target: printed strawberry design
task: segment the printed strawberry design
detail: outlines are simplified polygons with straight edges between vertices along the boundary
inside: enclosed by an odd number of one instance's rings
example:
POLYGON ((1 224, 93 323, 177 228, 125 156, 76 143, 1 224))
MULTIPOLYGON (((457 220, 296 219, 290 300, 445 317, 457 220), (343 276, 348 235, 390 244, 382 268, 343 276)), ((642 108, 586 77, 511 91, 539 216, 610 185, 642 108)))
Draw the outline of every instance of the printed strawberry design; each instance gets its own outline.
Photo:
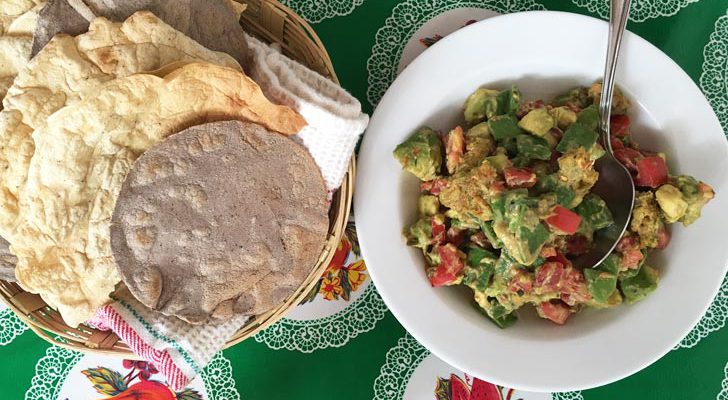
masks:
POLYGON ((202 395, 195 390, 187 388, 179 392, 172 391, 166 383, 149 379, 154 375, 159 373, 158 369, 151 363, 143 361, 123 360, 122 364, 125 369, 130 369, 127 374, 123 375, 117 371, 103 367, 92 368, 81 371, 83 375, 87 377, 97 392, 105 396, 98 400, 203 400, 202 395))

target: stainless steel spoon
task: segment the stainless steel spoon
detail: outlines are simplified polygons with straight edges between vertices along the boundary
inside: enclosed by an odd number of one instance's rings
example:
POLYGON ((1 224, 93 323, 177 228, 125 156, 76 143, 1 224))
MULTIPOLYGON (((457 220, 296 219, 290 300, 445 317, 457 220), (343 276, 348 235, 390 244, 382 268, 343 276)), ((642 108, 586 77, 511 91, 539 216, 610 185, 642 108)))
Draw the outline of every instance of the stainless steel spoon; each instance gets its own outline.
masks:
POLYGON ((596 162, 595 167, 599 174, 599 178, 592 191, 604 199, 614 218, 614 225, 595 234, 593 250, 576 259, 574 263, 582 267, 594 267, 603 261, 613 250, 625 231, 629 223, 634 204, 635 194, 634 182, 630 173, 614 156, 611 144, 610 119, 614 82, 621 40, 629 17, 630 0, 611 0, 607 51, 605 69, 599 108, 600 114, 600 135, 602 144, 606 150, 606 154, 596 162))

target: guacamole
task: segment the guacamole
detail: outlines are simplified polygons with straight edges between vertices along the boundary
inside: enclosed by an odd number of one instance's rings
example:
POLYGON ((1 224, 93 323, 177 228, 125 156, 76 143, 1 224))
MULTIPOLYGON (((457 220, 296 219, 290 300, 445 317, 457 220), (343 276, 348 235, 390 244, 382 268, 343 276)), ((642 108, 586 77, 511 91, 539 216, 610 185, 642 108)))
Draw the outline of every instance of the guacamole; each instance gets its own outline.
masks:
POLYGON ((516 86, 501 90, 480 88, 468 97, 464 106, 464 125, 455 127, 444 134, 423 126, 393 151, 403 169, 420 179, 421 192, 417 205, 419 219, 404 230, 407 244, 422 249, 426 266, 426 273, 433 287, 463 285, 473 291, 473 303, 499 327, 504 328, 517 320, 516 310, 528 304, 535 307, 539 316, 563 325, 570 316, 587 307, 606 308, 641 300, 656 289, 660 271, 646 262, 649 252, 667 247, 670 239, 668 225, 679 222, 687 226, 699 217, 702 209, 715 195, 710 186, 689 176, 670 174, 663 155, 643 150, 631 139, 629 115, 630 102, 619 90, 615 90, 611 126, 615 157, 631 171, 638 191, 628 231, 605 261, 593 268, 582 269, 572 264, 574 258, 589 251, 595 237, 615 224, 606 202, 591 191, 599 176, 593 164, 606 153, 598 139, 600 83, 587 88, 577 88, 557 97, 550 104, 540 100, 525 102, 516 86))

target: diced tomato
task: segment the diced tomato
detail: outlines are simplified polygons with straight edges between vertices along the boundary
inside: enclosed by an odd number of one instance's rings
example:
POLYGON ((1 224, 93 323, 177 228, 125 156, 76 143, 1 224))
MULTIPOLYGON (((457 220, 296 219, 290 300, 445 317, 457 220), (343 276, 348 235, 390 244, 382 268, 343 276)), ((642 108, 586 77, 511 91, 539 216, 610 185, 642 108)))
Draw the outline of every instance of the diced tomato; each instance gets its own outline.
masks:
POLYGON ((492 194, 496 195, 502 193, 505 189, 505 184, 504 182, 500 180, 495 180, 490 186, 490 190, 492 194))
POLYGON ((451 243, 457 247, 463 242, 465 234, 465 230, 459 228, 451 227, 446 231, 447 242, 451 243))
POLYGON ((612 150, 614 151, 624 149, 624 143, 619 139, 615 137, 612 137, 611 140, 612 150))
POLYGON ((658 231, 658 243, 656 248, 659 249, 664 249, 669 245, 671 238, 671 234, 665 225, 664 226, 664 223, 658 231))
POLYGON ((630 120, 629 116, 625 115, 612 115, 610 119, 610 131, 611 135, 618 137, 625 137, 629 135, 630 124, 630 120))
POLYGON ((564 265, 565 266, 569 266, 572 264, 571 263, 562 253, 557 250, 555 256, 547 258, 547 261, 551 261, 558 262, 564 265))
POLYGON ((571 309, 565 304, 562 302, 544 302, 540 303, 537 309, 539 315, 550 320, 559 325, 563 325, 571 315, 572 313, 571 309))
POLYGON ((571 266, 566 266, 564 270, 561 286, 562 293, 561 300, 570 305, 575 305, 590 300, 591 296, 584 278, 583 272, 571 266))
POLYGON ((482 231, 478 231, 477 233, 470 236, 470 241, 479 246, 484 248, 488 248, 492 247, 484 233, 482 231))
POLYGON ((621 253, 622 257, 621 261, 623 266, 628 269, 634 269, 638 267, 641 261, 644 257, 643 253, 638 250, 632 250, 625 252, 621 253))
POLYGON ((441 244, 445 242, 446 236, 446 228, 445 224, 443 220, 437 216, 433 216, 431 219, 431 223, 432 237, 433 242, 437 244, 441 244))
POLYGON ((639 186, 644 186, 652 188, 656 188, 668 182, 668 170, 664 159, 658 156, 648 156, 650 157, 645 157, 639 160, 636 165, 637 171, 637 175, 635 179, 635 184, 639 186))
POLYGON ((644 257, 639 248, 639 238, 635 236, 632 235, 628 236, 624 236, 618 243, 615 250, 621 254, 621 262, 623 267, 629 269, 637 268, 644 257))
POLYGON ((589 249, 589 242, 584 235, 574 235, 567 238, 567 250, 568 254, 575 255, 581 255, 586 253, 589 249))
POLYGON ((643 155, 638 151, 634 149, 630 148, 622 148, 614 151, 614 155, 616 159, 622 163, 627 169, 633 172, 637 172, 637 164, 639 160, 643 158, 643 155))
POLYGON ((511 292, 516 293, 520 292, 525 293, 529 293, 532 291, 534 282, 533 276, 529 273, 520 269, 511 279, 508 283, 508 288, 511 292))
POLYGON ((503 170, 507 186, 511 188, 528 188, 534 186, 536 182, 537 178, 535 172, 528 168, 508 167, 503 170))
POLYGON ((639 241, 637 237, 632 235, 625 235, 620 239, 615 248, 617 252, 624 252, 631 249, 639 247, 639 241))
POLYGON ((558 204, 552 211, 551 215, 545 219, 546 223, 552 228, 560 232, 567 234, 574 234, 578 229, 582 218, 574 212, 558 204))
POLYGON ((535 274, 534 287, 542 290, 542 292, 552 292, 559 291, 560 289, 562 279, 564 270, 564 265, 559 262, 547 262, 537 268, 535 274))
POLYGON ((539 256, 544 258, 546 259, 557 256, 557 251, 555 247, 553 246, 544 246, 541 250, 539 254, 539 256))
POLYGON ((441 190, 447 187, 447 180, 443 179, 433 179, 435 180, 425 181, 420 183, 420 191, 424 192, 428 192, 436 196, 440 194, 441 190))
POLYGON ((464 267, 464 261, 465 255, 457 249, 457 247, 449 243, 437 248, 438 254, 440 258, 440 263, 435 269, 429 278, 433 287, 443 286, 455 283, 461 274, 464 267))

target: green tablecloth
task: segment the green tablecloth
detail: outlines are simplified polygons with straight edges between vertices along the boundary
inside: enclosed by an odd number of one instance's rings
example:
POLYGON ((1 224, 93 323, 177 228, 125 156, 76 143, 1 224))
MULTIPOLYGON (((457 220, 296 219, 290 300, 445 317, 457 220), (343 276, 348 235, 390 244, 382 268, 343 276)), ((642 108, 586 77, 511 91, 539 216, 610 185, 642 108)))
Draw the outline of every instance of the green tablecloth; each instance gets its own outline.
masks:
MULTIPOLYGON (((444 390, 436 397, 437 381, 456 375, 469 387, 475 381, 437 359, 412 339, 387 310, 370 281, 364 263, 357 255, 356 233, 353 224, 318 289, 286 319, 255 337, 219 354, 187 391, 176 395, 181 399, 388 399, 449 399, 444 390)), ((559 10, 606 17, 608 0, 288 0, 284 1, 311 22, 328 49, 343 86, 353 92, 370 112, 400 68, 422 51, 427 44, 469 22, 501 13, 538 9, 559 10)), ((161 380, 152 367, 105 357, 89 356, 50 346, 25 328, 7 309, 0 305, 0 399, 104 399, 115 393, 108 383, 120 378, 127 387, 141 382, 142 375, 161 380)), ((494 388, 505 399, 701 399, 728 400, 728 330, 723 329, 728 313, 728 289, 724 280, 720 294, 703 320, 678 347, 648 368, 628 378, 606 386, 580 392, 549 394, 515 392, 506 388, 494 388)), ((694 79, 713 106, 724 128, 728 132, 728 0, 633 0, 632 21, 628 28, 662 49, 694 79)), ((144 399, 168 399, 160 391, 144 399)))

